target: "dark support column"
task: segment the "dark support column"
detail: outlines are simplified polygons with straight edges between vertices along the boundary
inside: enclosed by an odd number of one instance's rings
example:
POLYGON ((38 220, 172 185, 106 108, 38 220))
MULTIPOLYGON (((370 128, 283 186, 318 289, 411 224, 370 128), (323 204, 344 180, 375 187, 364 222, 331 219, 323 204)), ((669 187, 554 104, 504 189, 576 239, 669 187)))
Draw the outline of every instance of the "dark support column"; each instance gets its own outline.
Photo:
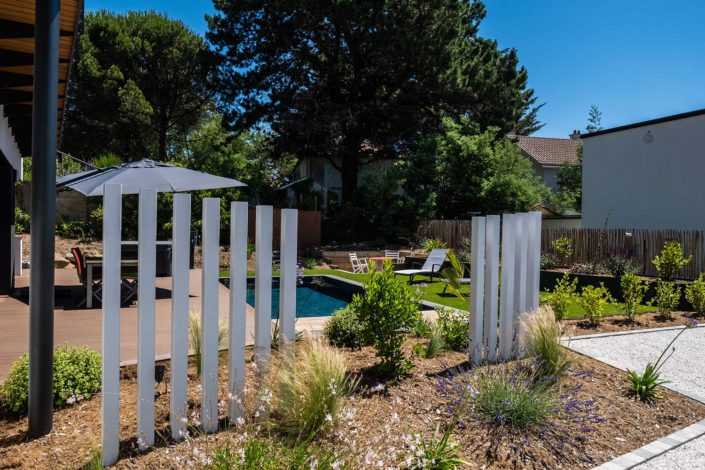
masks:
POLYGON ((12 254, 13 244, 14 207, 14 169, 0 152, 0 295, 9 295, 13 287, 13 258, 12 254))
POLYGON ((55 187, 56 169, 57 117, 58 100, 59 24, 60 0, 36 0, 36 9, 32 138, 32 218, 30 252, 30 319, 29 360, 29 437, 38 437, 50 433, 53 423, 53 391, 52 387, 54 316, 54 256, 55 242, 54 237, 56 192, 55 187))

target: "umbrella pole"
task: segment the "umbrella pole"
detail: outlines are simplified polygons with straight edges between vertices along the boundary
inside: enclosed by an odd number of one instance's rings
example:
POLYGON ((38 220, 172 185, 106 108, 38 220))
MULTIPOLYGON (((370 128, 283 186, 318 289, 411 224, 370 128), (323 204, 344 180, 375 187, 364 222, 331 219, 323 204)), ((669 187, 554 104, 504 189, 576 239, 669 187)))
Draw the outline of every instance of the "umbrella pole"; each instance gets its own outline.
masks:
POLYGON ((36 0, 36 18, 35 35, 33 112, 32 133, 32 178, 30 278, 29 399, 28 403, 29 437, 39 437, 49 433, 53 425, 53 350, 54 316, 54 249, 56 163, 58 90, 59 14, 60 9, 59 0, 36 0))

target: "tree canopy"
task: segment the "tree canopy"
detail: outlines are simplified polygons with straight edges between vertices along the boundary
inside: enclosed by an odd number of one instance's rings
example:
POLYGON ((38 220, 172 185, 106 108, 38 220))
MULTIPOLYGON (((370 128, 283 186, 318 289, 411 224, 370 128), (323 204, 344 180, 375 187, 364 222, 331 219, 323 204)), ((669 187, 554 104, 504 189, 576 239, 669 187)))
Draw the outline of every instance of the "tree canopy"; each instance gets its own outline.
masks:
POLYGON ((220 55, 216 81, 230 128, 241 131, 262 123, 273 131, 273 151, 277 154, 288 152, 298 156, 325 157, 342 173, 343 200, 350 200, 357 187, 360 167, 371 160, 386 158, 405 158, 419 136, 439 129, 443 116, 468 118, 484 129, 494 126, 499 134, 512 131, 528 133, 538 128, 534 92, 527 88, 527 72, 519 63, 515 49, 500 50, 496 42, 478 36, 478 27, 485 15, 484 5, 478 1, 454 0, 406 0, 317 2, 312 0, 285 2, 269 0, 215 0, 216 14, 208 18, 209 26, 208 38, 220 55))
POLYGON ((75 68, 74 87, 70 96, 64 140, 64 149, 87 160, 108 153, 116 154, 123 160, 150 158, 163 161, 173 159, 175 146, 187 132, 195 127, 214 96, 207 83, 214 67, 214 57, 202 38, 187 28, 183 23, 154 12, 130 12, 123 14, 101 11, 86 13, 83 33, 79 39, 78 54, 79 59, 75 68))

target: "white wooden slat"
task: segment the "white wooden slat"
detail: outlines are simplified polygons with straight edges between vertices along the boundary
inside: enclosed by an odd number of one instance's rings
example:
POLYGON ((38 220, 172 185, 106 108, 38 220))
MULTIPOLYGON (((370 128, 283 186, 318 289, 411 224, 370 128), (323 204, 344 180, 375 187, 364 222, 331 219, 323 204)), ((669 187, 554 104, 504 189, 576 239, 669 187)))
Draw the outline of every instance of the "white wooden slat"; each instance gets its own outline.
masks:
POLYGON ((298 211, 294 209, 282 209, 281 214, 281 235, 280 298, 279 323, 281 344, 291 343, 295 342, 296 294, 297 244, 298 211))
POLYGON ((535 211, 528 214, 527 218, 529 221, 528 246, 527 275, 527 309, 531 311, 537 311, 539 304, 540 276, 541 231, 541 212, 535 211))
POLYGON ((515 339, 514 344, 514 356, 518 355, 520 351, 520 346, 519 344, 521 335, 519 318, 526 310, 527 259, 527 227, 528 223, 526 214, 515 214, 515 242, 516 246, 514 272, 515 277, 514 290, 514 298, 513 319, 515 339))
POLYGON ((117 462, 119 451, 119 437, 120 423, 119 418, 120 344, 121 235, 122 205, 122 186, 118 184, 107 184, 104 188, 103 245, 103 274, 102 331, 102 377, 101 400, 102 430, 102 466, 110 466, 117 462))
POLYGON ((156 222, 157 214, 156 193, 155 189, 142 189, 139 193, 138 260, 138 371, 137 375, 138 385, 138 429, 138 447, 143 450, 154 445, 155 414, 154 409, 154 395, 155 379, 154 375, 155 361, 155 304, 156 282, 156 222))
POLYGON ((485 244, 485 293, 484 316, 484 342, 486 350, 486 357, 488 361, 495 361, 497 357, 498 327, 499 263, 500 231, 500 216, 496 215, 489 215, 486 217, 485 244))
POLYGON ((471 281, 469 326, 470 358, 473 364, 480 364, 482 361, 482 355, 484 347, 483 338, 484 314, 483 316, 485 288, 484 284, 485 278, 485 217, 473 217, 471 224, 471 281))
POLYGON ((255 405, 255 413, 261 421, 268 417, 268 403, 260 398, 270 392, 267 388, 266 378, 268 377, 271 345, 271 324, 272 274, 272 245, 273 211, 272 206, 256 206, 256 236, 255 245, 256 261, 255 284, 255 325, 254 356, 257 375, 257 401, 255 405))
POLYGON ((501 265, 500 307, 499 318, 500 325, 499 332, 499 349, 502 359, 510 359, 512 354, 514 329, 513 320, 514 296, 514 287, 515 279, 514 275, 515 255, 515 231, 514 227, 516 215, 511 214, 505 214, 502 219, 502 242, 501 265))
POLYGON ((230 261, 230 292, 229 329, 229 343, 228 414, 230 423, 235 423, 240 419, 244 419, 245 362, 246 320, 247 255, 248 217, 248 202, 232 202, 231 206, 230 261))
POLYGON ((219 293, 219 243, 220 221, 220 200, 216 198, 204 198, 202 212, 202 294, 201 317, 201 383, 202 389, 201 412, 201 420, 203 431, 209 434, 218 430, 218 365, 219 293))
POLYGON ((187 430, 187 418, 188 406, 187 402, 188 360, 189 341, 188 334, 189 306, 189 281, 191 202, 191 194, 175 194, 173 198, 172 257, 172 333, 171 337, 170 406, 170 424, 172 437, 175 441, 183 439, 187 430))

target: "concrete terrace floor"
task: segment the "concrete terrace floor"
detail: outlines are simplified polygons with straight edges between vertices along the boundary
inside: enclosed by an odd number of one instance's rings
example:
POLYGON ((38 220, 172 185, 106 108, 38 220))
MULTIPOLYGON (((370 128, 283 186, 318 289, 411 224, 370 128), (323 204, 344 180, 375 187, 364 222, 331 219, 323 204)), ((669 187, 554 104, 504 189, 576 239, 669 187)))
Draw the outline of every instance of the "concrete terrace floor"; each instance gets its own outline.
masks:
MULTIPOLYGON (((29 333, 29 308, 26 298, 0 297, 0 382, 6 377, 14 361, 28 351, 29 333)), ((64 309, 57 300, 57 307, 54 313, 54 338, 55 346, 66 344, 81 346, 88 346, 100 353, 102 347, 102 312, 101 308, 85 309, 64 309)), ((169 357, 171 345, 171 301, 170 296, 171 278, 157 278, 156 324, 155 352, 158 359, 165 359, 169 357)), ((138 313, 137 304, 121 309, 121 362, 128 363, 136 361, 137 355, 137 335, 138 313)), ((56 269, 56 291, 69 289, 79 294, 80 285, 76 273, 73 269, 56 269)), ((201 269, 192 269, 190 273, 190 310, 200 312, 201 308, 201 269)), ((302 318, 297 321, 297 330, 317 331, 322 330, 326 317, 302 318)), ((227 325, 229 302, 228 288, 219 285, 219 311, 222 324, 227 325)), ((247 344, 253 344, 254 326, 254 309, 248 305, 246 326, 247 330, 246 338, 247 344)), ((29 271, 25 270, 22 277, 16 277, 16 286, 19 290, 26 289, 29 283, 29 271)), ((62 297, 59 291, 57 298, 62 297)))

